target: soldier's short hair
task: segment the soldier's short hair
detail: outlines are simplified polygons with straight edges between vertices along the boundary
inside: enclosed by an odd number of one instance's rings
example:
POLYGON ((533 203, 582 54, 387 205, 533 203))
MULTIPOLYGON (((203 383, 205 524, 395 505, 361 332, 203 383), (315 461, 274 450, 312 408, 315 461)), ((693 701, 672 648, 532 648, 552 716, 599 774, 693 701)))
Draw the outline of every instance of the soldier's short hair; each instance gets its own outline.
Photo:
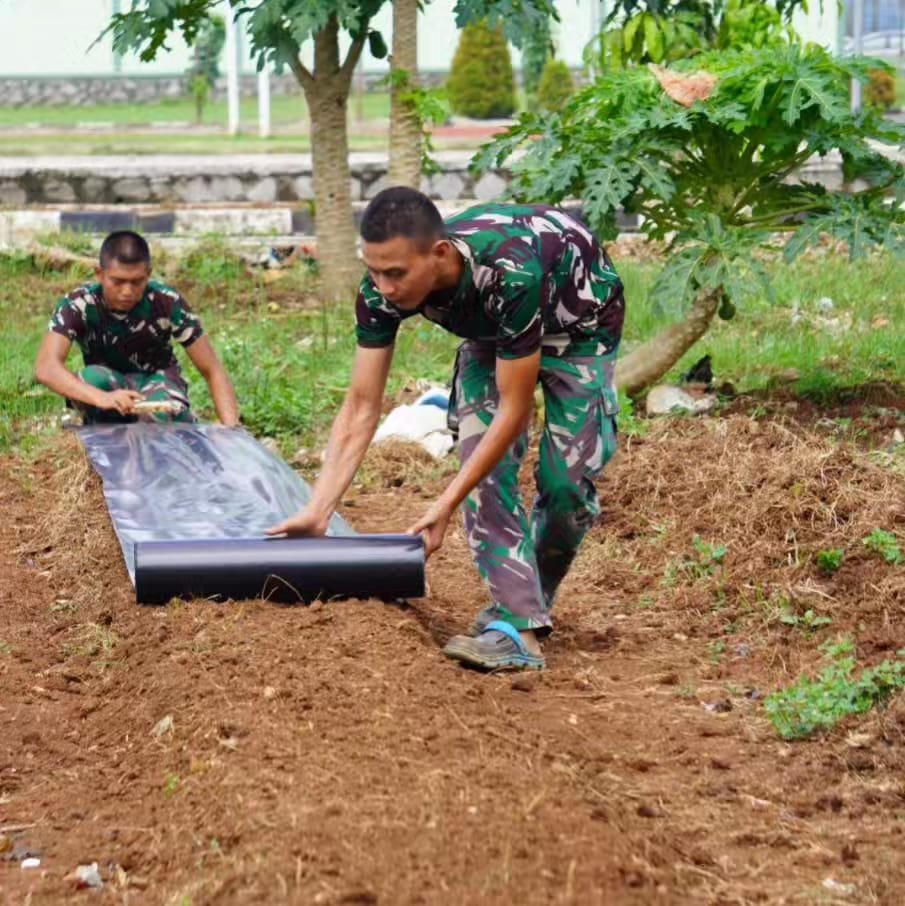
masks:
POLYGON ((109 234, 102 243, 99 256, 100 267, 105 268, 115 261, 125 265, 145 264, 150 265, 151 259, 150 250, 147 242, 142 236, 135 232, 127 230, 121 230, 109 234))
POLYGON ((433 202, 424 194, 414 189, 400 186, 388 188, 378 193, 368 205, 361 220, 360 233, 363 240, 370 243, 382 243, 400 236, 410 239, 422 249, 447 236, 442 217, 433 202))

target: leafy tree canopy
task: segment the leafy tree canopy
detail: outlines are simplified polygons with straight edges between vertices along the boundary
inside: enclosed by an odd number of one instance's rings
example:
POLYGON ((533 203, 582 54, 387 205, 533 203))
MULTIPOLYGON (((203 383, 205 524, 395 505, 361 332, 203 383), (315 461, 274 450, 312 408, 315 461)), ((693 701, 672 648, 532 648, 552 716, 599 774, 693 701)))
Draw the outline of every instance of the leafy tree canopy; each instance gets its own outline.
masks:
MULTIPOLYGON (((372 56, 383 58, 387 53, 386 43, 381 33, 371 28, 370 23, 385 0, 228 0, 232 10, 245 17, 252 52, 261 68, 268 60, 276 69, 295 64, 304 43, 326 27, 331 17, 356 40, 367 39, 372 56)), ((144 62, 153 60, 161 49, 167 49, 166 40, 174 32, 180 32, 188 45, 193 45, 202 25, 219 6, 218 0, 133 0, 130 10, 113 16, 105 33, 112 32, 115 51, 121 52, 136 51, 144 62)), ((558 16, 551 0, 456 0, 455 15, 458 26, 484 17, 493 25, 501 23, 508 40, 519 46, 531 28, 544 19, 558 16)))
POLYGON ((860 58, 835 59, 818 47, 793 46, 713 52, 676 64, 678 75, 700 69, 712 74, 710 95, 686 106, 672 99, 649 68, 616 69, 577 94, 558 115, 523 114, 518 123, 483 149, 474 162, 479 170, 510 161, 514 176, 510 192, 518 200, 553 203, 572 196, 583 200, 585 217, 606 239, 617 235, 616 214, 619 208, 644 215, 642 230, 653 238, 670 242, 674 251, 656 289, 662 300, 679 308, 702 289, 719 286, 734 300, 760 290, 763 274, 752 252, 780 231, 791 235, 784 252, 790 260, 826 233, 847 243, 851 257, 863 256, 871 243, 902 250, 905 179, 902 165, 879 152, 872 141, 898 145, 905 137, 905 127, 884 120, 876 110, 850 113, 848 86, 851 77, 864 81, 878 62, 860 58), (846 180, 861 180, 855 193, 829 191, 820 184, 796 182, 795 173, 811 156, 841 153, 846 180))

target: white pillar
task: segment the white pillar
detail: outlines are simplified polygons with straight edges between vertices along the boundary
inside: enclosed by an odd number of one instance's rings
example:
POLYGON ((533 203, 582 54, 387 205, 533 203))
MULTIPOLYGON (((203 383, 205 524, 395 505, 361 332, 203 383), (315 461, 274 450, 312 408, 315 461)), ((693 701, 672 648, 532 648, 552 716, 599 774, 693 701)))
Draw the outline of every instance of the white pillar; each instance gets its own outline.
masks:
POLYGON ((237 25, 232 13, 228 11, 226 17, 226 69, 228 116, 228 130, 231 135, 237 134, 239 129, 239 89, 238 66, 238 40, 237 25))
POLYGON ((271 132, 270 78, 269 68, 266 64, 258 73, 257 89, 258 93, 258 114, 259 136, 263 138, 270 136, 271 132))
MULTIPOLYGON (((863 0, 854 0, 853 7, 853 51, 857 56, 863 53, 863 35, 864 5, 863 0)), ((862 83, 854 78, 851 84, 851 108, 853 113, 859 113, 862 108, 862 83)))

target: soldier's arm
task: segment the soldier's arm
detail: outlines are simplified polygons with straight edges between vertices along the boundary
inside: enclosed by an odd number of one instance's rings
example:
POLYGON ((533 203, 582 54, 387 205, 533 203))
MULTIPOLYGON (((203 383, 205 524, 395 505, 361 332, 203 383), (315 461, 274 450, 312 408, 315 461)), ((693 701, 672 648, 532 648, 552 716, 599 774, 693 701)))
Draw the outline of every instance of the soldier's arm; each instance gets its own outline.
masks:
POLYGON ((372 439, 380 417, 382 400, 393 355, 394 346, 375 348, 359 346, 355 356, 349 390, 332 427, 322 469, 314 487, 311 500, 307 506, 293 517, 268 530, 268 534, 324 534, 330 519, 340 499, 351 483, 372 439))
POLYGON ((71 400, 100 408, 108 408, 107 393, 84 382, 66 367, 66 360, 72 344, 68 338, 58 333, 48 332, 44 336, 37 355, 34 373, 35 380, 57 393, 71 400))
POLYGON ((454 479, 421 519, 406 530, 411 534, 423 533, 426 555, 430 554, 440 547, 450 516, 472 490, 492 471, 521 433, 527 429, 533 411, 534 393, 539 373, 541 353, 537 352, 515 359, 496 358, 496 381, 499 394, 499 403, 490 426, 465 464, 454 479))
POLYGON ((224 366, 220 361, 208 337, 203 335, 186 347, 186 353, 207 383, 220 422, 230 428, 239 424, 239 409, 233 385, 224 366))

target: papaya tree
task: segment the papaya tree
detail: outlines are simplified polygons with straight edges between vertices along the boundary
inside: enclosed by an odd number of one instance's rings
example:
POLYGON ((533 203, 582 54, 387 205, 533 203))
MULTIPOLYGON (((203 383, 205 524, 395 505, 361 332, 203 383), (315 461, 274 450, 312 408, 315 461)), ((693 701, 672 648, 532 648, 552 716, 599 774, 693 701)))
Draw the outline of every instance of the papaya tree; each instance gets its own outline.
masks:
POLYGON ((585 218, 603 239, 616 237, 618 210, 642 215, 641 229, 649 238, 667 243, 668 257, 653 289, 656 303, 679 319, 643 345, 628 352, 617 364, 617 383, 632 395, 664 375, 705 332, 716 314, 729 319, 755 294, 770 294, 770 280, 762 262, 776 249, 776 234, 785 235, 784 256, 789 262, 824 235, 846 242, 850 258, 863 257, 872 245, 903 251, 904 166, 875 143, 898 144, 905 138, 905 129, 870 109, 856 115, 850 112, 848 87, 851 77, 864 82, 878 62, 859 58, 835 59, 819 47, 792 45, 710 52, 666 67, 636 67, 614 70, 574 96, 558 115, 524 114, 514 126, 483 148, 474 161, 476 169, 512 165, 511 196, 520 201, 555 203, 572 197, 582 200, 585 218), (834 191, 796 176, 810 157, 840 153, 845 179, 860 188, 854 192, 834 191))

